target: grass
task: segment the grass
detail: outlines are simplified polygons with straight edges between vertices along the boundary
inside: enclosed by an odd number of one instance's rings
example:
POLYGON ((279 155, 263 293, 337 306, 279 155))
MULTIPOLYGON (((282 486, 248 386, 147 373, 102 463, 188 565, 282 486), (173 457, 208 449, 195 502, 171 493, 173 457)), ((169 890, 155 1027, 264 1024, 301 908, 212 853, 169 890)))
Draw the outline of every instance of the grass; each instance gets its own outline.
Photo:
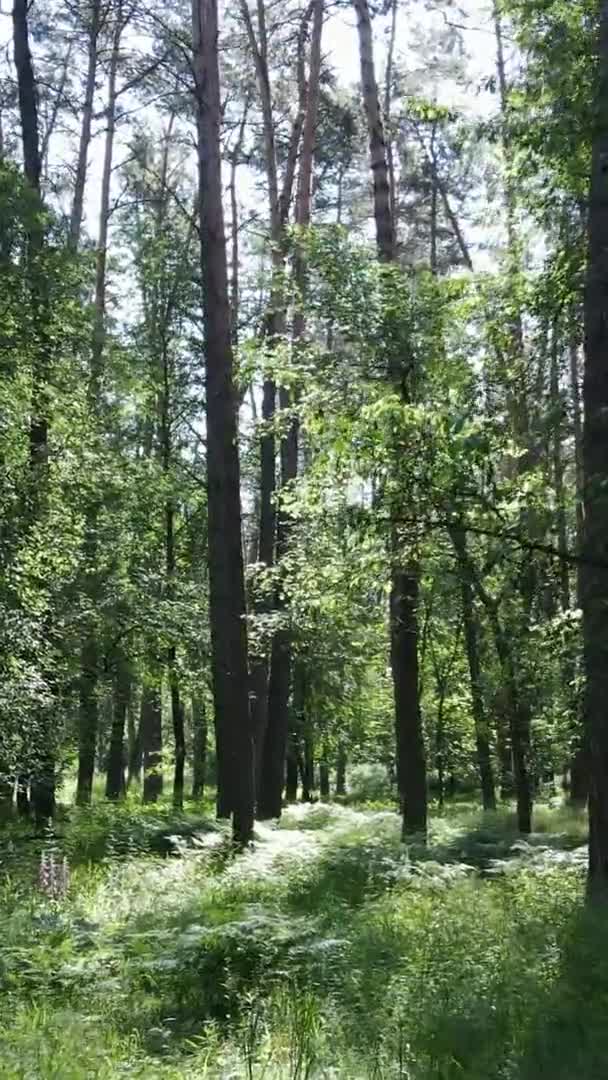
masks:
POLYGON ((0 1059, 5 1080, 147 1077, 201 1080, 339 1080, 599 1080, 608 1075, 608 926, 583 908, 585 818, 560 807, 540 807, 537 830, 527 844, 518 844, 511 813, 484 814, 464 804, 432 820, 428 849, 402 847, 395 813, 334 806, 297 807, 286 813, 279 827, 259 825, 254 849, 234 859, 212 819, 199 813, 174 816, 169 808, 109 807, 101 803, 86 811, 73 811, 57 824, 57 836, 34 840, 16 825, 0 856, 0 1059), (34 884, 41 845, 50 843, 69 857, 72 873, 68 896, 55 900, 42 896, 34 884))

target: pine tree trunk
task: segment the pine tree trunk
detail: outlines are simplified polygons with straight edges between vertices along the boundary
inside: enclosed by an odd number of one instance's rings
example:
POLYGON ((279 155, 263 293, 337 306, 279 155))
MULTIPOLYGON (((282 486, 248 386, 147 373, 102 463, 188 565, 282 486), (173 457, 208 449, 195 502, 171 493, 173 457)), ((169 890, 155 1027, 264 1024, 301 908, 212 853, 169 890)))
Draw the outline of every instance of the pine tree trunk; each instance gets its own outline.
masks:
POLYGON ((314 775, 314 743, 312 735, 307 726, 304 731, 303 748, 302 773, 302 802, 312 802, 315 784, 314 775))
MULTIPOLYGON (((49 305, 44 271, 39 265, 45 242, 43 221, 41 212, 29 229, 27 254, 29 287, 35 343, 32 360, 29 438, 29 458, 31 482, 31 496, 27 513, 29 528, 45 514, 48 480, 48 427, 50 406, 49 393, 51 354, 51 342, 48 335, 49 305)), ((41 160, 38 121, 37 91, 29 42, 28 13, 27 0, 13 0, 13 41, 25 174, 26 180, 41 209, 41 160)), ((44 710, 38 716, 38 744, 35 748, 35 765, 31 786, 31 800, 36 820, 40 824, 52 817, 55 810, 55 748, 51 716, 44 710)), ((52 675, 48 672, 42 673, 52 690, 52 675)))
MULTIPOLYGON (((394 504, 391 508, 391 545, 392 571, 390 613, 391 665, 394 691, 398 781, 402 798, 404 834, 414 833, 426 834, 427 814, 426 767, 418 682, 418 628, 417 623, 418 575, 402 567, 398 540, 400 508, 394 504)), ((396 259, 396 242, 390 195, 390 186, 383 126, 380 111, 374 63, 372 27, 367 0, 354 0, 358 27, 362 93, 367 123, 374 198, 374 212, 378 257, 381 262, 389 264, 396 259)), ((389 357, 389 378, 404 401, 410 400, 403 373, 404 358, 401 354, 389 357)))
POLYGON ((91 0, 87 71, 85 86, 85 93, 82 109, 81 128, 72 207, 70 218, 69 243, 72 250, 76 250, 79 244, 83 216, 84 198, 88 164, 88 156, 91 139, 91 129, 98 57, 98 40, 101 22, 101 0, 91 0))
MULTIPOLYGON (((97 249, 93 331, 90 370, 87 392, 89 413, 97 436, 103 355, 105 344, 106 266, 116 105, 116 85, 122 22, 119 4, 109 72, 107 122, 102 178, 97 249)), ((93 783, 98 724, 99 651, 96 628, 93 615, 88 615, 81 652, 79 731, 79 756, 76 801, 80 806, 90 803, 93 783)), ((98 535, 100 504, 98 495, 91 494, 85 506, 85 533, 83 547, 85 567, 83 589, 93 611, 98 598, 98 535)))
POLYGON ((162 794, 163 788, 162 757, 162 710, 160 685, 143 687, 140 719, 143 774, 143 803, 155 803, 162 794))
POLYGON ((200 230, 203 288, 206 388, 208 547, 213 696, 219 754, 218 785, 223 789, 221 798, 232 813, 234 842, 243 845, 252 839, 254 817, 254 776, 252 735, 249 712, 245 591, 241 531, 240 483, 236 394, 233 379, 233 363, 222 196, 220 144, 221 107, 218 56, 218 23, 217 0, 193 0, 193 45, 197 112, 200 195, 200 230))
POLYGON ((192 796, 193 800, 200 801, 203 797, 206 779, 207 740, 208 736, 205 703, 203 697, 199 695, 193 695, 192 701, 193 751, 193 773, 192 796))
POLYGON ((591 898, 608 902, 608 509, 608 302, 608 0, 598 0, 596 7, 599 17, 597 48, 599 62, 597 67, 588 218, 588 251, 585 302, 585 368, 583 390, 584 416, 583 451, 584 481, 584 561, 581 567, 585 687, 584 713, 586 718, 590 768, 588 892, 591 898))

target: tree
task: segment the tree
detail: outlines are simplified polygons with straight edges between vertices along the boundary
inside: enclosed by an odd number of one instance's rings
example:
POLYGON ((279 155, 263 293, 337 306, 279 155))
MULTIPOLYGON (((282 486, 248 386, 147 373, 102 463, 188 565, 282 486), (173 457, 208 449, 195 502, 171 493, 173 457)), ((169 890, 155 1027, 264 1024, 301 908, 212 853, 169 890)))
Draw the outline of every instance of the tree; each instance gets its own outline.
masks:
POLYGON ((237 424, 222 196, 219 129, 221 112, 218 54, 218 17, 216 0, 201 0, 193 8, 193 38, 200 191, 200 224, 205 342, 209 591, 213 686, 218 764, 219 805, 232 815, 235 843, 246 844, 252 837, 254 806, 253 750, 249 711, 244 577, 242 547, 237 424))
POLYGON ((590 749, 589 844, 588 894, 603 901, 608 898, 608 725, 606 721, 606 703, 608 691, 608 634, 607 629, 608 575, 608 370, 605 363, 608 321, 608 174, 606 168, 608 155, 608 4, 601 2, 596 5, 597 24, 595 105, 588 219, 588 255, 585 300, 585 369, 583 389, 584 417, 583 452, 585 525, 582 576, 583 627, 585 676, 585 715, 590 749))

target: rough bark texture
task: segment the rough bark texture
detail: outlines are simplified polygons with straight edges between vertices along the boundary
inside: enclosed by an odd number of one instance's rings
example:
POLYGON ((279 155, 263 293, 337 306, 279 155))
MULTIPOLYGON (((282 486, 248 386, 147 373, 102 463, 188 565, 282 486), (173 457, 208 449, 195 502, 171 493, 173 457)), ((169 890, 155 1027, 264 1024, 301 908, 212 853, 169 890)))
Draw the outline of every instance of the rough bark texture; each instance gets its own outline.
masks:
MULTIPOLYGON (((426 782, 426 768, 418 683, 418 637, 417 610, 419 585, 416 572, 403 568, 398 539, 398 507, 392 509, 391 543, 392 571, 390 610, 391 664, 394 690, 398 780, 402 797, 404 833, 426 833, 427 805, 426 782)), ((371 20, 367 0, 354 0, 358 26, 362 92, 368 130, 371 169, 373 178, 374 211, 378 256, 380 261, 387 264, 395 261, 396 253, 395 227, 391 210, 390 187, 386 149, 375 74, 371 20)), ((403 357, 390 357, 390 379, 404 399, 408 398, 403 377, 403 357)))
POLYGON ((209 585, 213 691, 218 749, 218 784, 232 816, 235 843, 244 844, 251 840, 254 817, 253 745, 249 714, 245 593, 241 530, 240 486, 236 397, 234 385, 221 176, 220 139, 221 106, 218 58, 218 23, 217 0, 193 0, 193 44, 198 133, 200 196, 200 220, 206 371, 207 473, 209 585))
POLYGON ((589 896, 608 902, 608 426, 608 223, 608 0, 597 3, 599 17, 597 85, 588 217, 588 254, 585 305, 585 366, 583 390, 584 414, 583 450, 584 482, 584 560, 581 570, 585 680, 585 713, 590 763, 589 821, 590 826, 588 884, 589 896))

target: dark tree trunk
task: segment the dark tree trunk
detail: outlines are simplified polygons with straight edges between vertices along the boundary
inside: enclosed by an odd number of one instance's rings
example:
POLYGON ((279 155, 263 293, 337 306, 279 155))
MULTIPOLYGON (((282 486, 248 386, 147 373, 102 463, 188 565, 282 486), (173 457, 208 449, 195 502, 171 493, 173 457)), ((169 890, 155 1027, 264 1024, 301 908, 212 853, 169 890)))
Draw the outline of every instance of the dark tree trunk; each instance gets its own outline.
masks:
POLYGON ((17 811, 20 816, 25 817, 29 815, 30 811, 30 782, 28 777, 23 775, 17 775, 17 786, 16 799, 17 811))
POLYGON ((143 764, 143 803, 155 803, 162 794, 163 788, 162 757, 162 711, 160 686, 144 686, 142 695, 140 724, 143 764))
POLYGON ((303 743, 303 755, 301 775, 302 781, 302 802, 312 802, 315 784, 314 779, 314 743, 311 731, 305 729, 303 743))
POLYGON ((513 763, 508 722, 504 717, 502 707, 502 694, 500 704, 496 717, 497 751, 500 775, 500 800, 507 801, 511 799, 515 791, 513 775, 513 763))
POLYGON ((91 139, 91 129, 98 57, 98 40, 101 23, 101 0, 92 0, 90 14, 87 72, 85 84, 85 93, 82 108, 82 119, 72 207, 70 218, 69 244, 72 249, 76 250, 79 243, 82 223, 89 150, 91 139))
POLYGON ((346 776, 347 758, 345 748, 339 744, 336 769, 336 795, 342 797, 346 795, 346 776))
POLYGON ((133 782, 141 785, 142 761, 142 736, 141 713, 141 702, 139 708, 136 713, 136 707, 132 699, 128 711, 129 751, 128 758, 127 781, 127 791, 133 782), (137 715, 139 718, 137 724, 135 718, 137 715))
MULTIPOLYGON (((33 324, 35 328, 36 347, 33 351, 29 441, 29 457, 31 480, 31 499, 28 508, 29 525, 34 524, 44 513, 48 475, 48 432, 50 364, 51 345, 48 333, 48 301, 45 276, 38 262, 44 247, 44 232, 40 213, 28 233, 28 270, 33 324)), ((23 151, 25 177, 32 191, 40 202, 41 157, 39 140, 37 91, 29 42, 28 13, 28 0, 13 0, 13 39, 23 151)), ((53 816, 55 808, 55 750, 51 714, 42 711, 39 717, 39 744, 35 749, 35 769, 31 787, 31 798, 36 820, 40 823, 53 816)), ((45 672, 50 686, 53 679, 45 672)))
POLYGON ((281 627, 275 634, 272 645, 271 664, 268 698, 268 717, 266 733, 263 747, 257 805, 257 813, 260 820, 279 818, 282 808, 288 729, 288 704, 291 676, 291 653, 289 631, 281 627))
POLYGON ((297 736, 293 731, 289 733, 286 760, 286 786, 285 797, 287 803, 294 803, 297 799, 298 777, 298 757, 297 736))
POLYGON ((330 797, 330 779, 329 766, 326 760, 320 761, 319 772, 319 792, 322 800, 328 800, 330 797))
POLYGON ((221 105, 218 58, 218 23, 217 0, 193 0, 193 46, 197 112, 200 195, 200 230, 203 288, 207 441, 207 487, 209 590, 214 708, 218 741, 218 784, 222 801, 232 814, 234 841, 243 845, 252 838, 254 817, 254 782, 253 745, 249 711, 245 590, 241 532, 240 479, 238 446, 237 401, 233 378, 233 362, 222 195, 220 143, 221 105))
POLYGON ((81 652, 81 667, 80 680, 78 769, 77 778, 76 801, 77 805, 88 805, 91 800, 95 766, 98 722, 98 651, 95 637, 86 637, 81 652))
POLYGON ((114 697, 106 782, 106 799, 117 800, 125 794, 125 726, 131 690, 131 675, 129 667, 123 656, 118 656, 114 684, 114 697))
MULTIPOLYGON (((398 781, 402 798, 404 835, 412 832, 426 834, 427 814, 426 767, 418 682, 418 631, 417 622, 418 576, 401 566, 402 557, 398 540, 399 524, 399 506, 391 507, 391 548, 392 572, 390 614, 391 664, 394 691, 398 781)), ((362 92, 368 130, 370 161, 373 182, 376 241, 379 261, 389 264, 396 260, 396 237, 391 205, 389 172, 374 63, 372 27, 367 0, 354 0, 358 26, 362 92)), ((405 403, 410 400, 404 377, 404 358, 401 353, 389 357, 389 379, 405 403)))
POLYGON ((511 647, 499 622, 497 613, 495 609, 490 612, 497 654, 500 662, 509 704, 509 726, 515 786, 518 829, 523 834, 531 833, 532 815, 532 787, 528 765, 530 741, 530 709, 522 691, 518 685, 511 647))
POLYGON ((418 581, 414 574, 393 571, 390 604, 391 646, 391 665, 394 691, 397 756, 397 776, 403 811, 403 834, 425 834, 427 823, 427 797, 425 752, 418 698, 418 629, 417 625, 418 581))
POLYGON ((184 797, 184 777, 186 750, 185 745, 185 732, 184 707, 181 698, 179 680, 176 665, 176 651, 173 645, 169 651, 169 661, 168 666, 174 740, 174 752, 175 756, 174 765, 173 800, 173 805, 176 810, 182 810, 184 797))
POLYGON ((208 737, 207 720, 204 698, 199 695, 193 695, 192 700, 193 754, 193 768, 192 799, 199 801, 203 799, 206 777, 207 741, 208 737))
POLYGON ((585 368, 583 390, 584 414, 583 450, 584 484, 584 561, 581 567, 585 686, 584 708, 590 767, 589 820, 590 827, 588 884, 589 896, 608 902, 608 365, 608 213, 608 0, 598 0, 595 9, 599 16, 597 47, 599 63, 597 68, 588 219, 588 251, 585 302, 585 368))
POLYGON ((483 697, 481 668, 479 648, 479 625, 475 611, 473 590, 468 574, 466 564, 466 534, 455 531, 451 536, 459 559, 461 595, 465 637, 465 644, 469 673, 477 757, 484 810, 496 810, 495 788, 490 749, 489 729, 483 697))
MULTIPOLYGON (((96 271, 93 330, 90 368, 87 391, 89 413, 96 433, 99 420, 99 412, 103 358, 105 344, 106 266, 116 105, 116 86, 120 40, 122 25, 119 7, 110 63, 106 135, 102 176, 99 228, 96 256, 96 271)), ((79 756, 76 800, 79 805, 89 804, 91 798, 98 727, 99 648, 94 617, 90 615, 87 620, 81 654, 79 733, 79 756)), ((97 494, 89 495, 85 510, 85 522, 83 550, 85 569, 83 588, 93 610, 98 600, 99 576, 97 571, 100 501, 97 494)))

